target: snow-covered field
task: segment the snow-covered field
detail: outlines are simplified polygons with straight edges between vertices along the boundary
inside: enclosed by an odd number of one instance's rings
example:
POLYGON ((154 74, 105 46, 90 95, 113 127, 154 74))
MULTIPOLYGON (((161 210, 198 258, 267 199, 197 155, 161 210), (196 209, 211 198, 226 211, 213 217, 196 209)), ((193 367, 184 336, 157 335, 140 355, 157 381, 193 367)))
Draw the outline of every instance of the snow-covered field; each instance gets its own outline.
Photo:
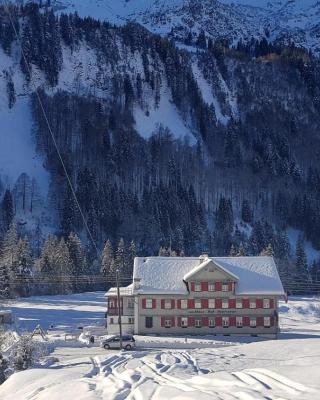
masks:
POLYGON ((54 329, 49 332, 49 340, 53 343, 54 351, 49 357, 55 356, 59 361, 51 363, 44 359, 42 365, 32 369, 12 375, 0 388, 0 400, 60 400, 133 399, 138 400, 155 399, 234 399, 247 400, 260 399, 277 400, 310 399, 320 399, 320 298, 291 297, 288 304, 282 303, 280 310, 282 332, 277 340, 266 340, 247 338, 218 337, 188 338, 186 343, 185 338, 155 337, 137 337, 138 348, 134 352, 106 351, 96 346, 89 347, 75 342, 61 346, 61 340, 57 341, 66 332, 75 332, 79 326, 95 326, 102 325, 105 308, 103 293, 88 293, 81 295, 34 297, 16 302, 13 306, 19 325, 30 330, 39 322, 46 329, 53 323, 54 329))

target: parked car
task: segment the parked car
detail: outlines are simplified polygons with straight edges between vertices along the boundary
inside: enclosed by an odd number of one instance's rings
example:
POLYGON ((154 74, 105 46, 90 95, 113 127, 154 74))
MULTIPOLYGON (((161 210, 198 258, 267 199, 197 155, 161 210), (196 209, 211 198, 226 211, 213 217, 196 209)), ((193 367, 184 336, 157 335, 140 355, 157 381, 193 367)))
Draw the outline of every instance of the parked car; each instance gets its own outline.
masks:
MULTIPOLYGON (((102 347, 107 350, 112 349, 119 349, 120 347, 120 336, 112 336, 102 341, 101 344, 102 347)), ((122 348, 126 350, 131 350, 136 347, 135 346, 135 340, 133 336, 131 335, 125 335, 123 336, 122 337, 122 348)))

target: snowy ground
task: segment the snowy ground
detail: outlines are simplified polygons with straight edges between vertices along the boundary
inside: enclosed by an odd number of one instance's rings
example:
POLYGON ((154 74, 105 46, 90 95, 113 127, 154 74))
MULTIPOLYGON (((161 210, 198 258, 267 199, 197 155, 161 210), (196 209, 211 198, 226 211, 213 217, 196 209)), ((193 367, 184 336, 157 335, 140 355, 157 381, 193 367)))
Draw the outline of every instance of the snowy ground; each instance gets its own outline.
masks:
POLYGON ((32 329, 39 321, 46 329, 55 320, 54 329, 48 334, 56 349, 51 355, 60 360, 53 363, 43 359, 43 366, 15 374, 4 384, 0 387, 0 400, 63 400, 130 399, 140 400, 153 399, 228 399, 250 400, 257 399, 280 400, 309 399, 315 400, 320 398, 320 298, 292 297, 288 304, 282 303, 280 307, 282 332, 278 340, 264 340, 248 338, 217 337, 189 338, 185 345, 185 338, 153 337, 137 337, 138 348, 134 352, 106 351, 96 346, 90 347, 73 343, 61 345, 61 341, 54 341, 65 332, 74 332, 78 327, 87 325, 96 326, 103 324, 104 302, 103 293, 89 293, 84 295, 35 297, 17 302, 14 307, 14 311, 24 328, 32 329))

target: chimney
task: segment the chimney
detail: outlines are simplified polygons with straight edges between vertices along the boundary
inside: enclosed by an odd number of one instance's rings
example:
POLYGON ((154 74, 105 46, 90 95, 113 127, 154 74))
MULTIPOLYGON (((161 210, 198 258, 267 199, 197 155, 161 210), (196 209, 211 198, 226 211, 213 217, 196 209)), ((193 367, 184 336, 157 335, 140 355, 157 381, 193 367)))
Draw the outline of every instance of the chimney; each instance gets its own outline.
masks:
POLYGON ((205 253, 205 254, 200 255, 199 258, 199 264, 203 263, 203 262, 209 258, 209 255, 205 253))
POLYGON ((134 278, 133 281, 134 290, 139 290, 141 286, 140 284, 141 282, 141 278, 134 278))

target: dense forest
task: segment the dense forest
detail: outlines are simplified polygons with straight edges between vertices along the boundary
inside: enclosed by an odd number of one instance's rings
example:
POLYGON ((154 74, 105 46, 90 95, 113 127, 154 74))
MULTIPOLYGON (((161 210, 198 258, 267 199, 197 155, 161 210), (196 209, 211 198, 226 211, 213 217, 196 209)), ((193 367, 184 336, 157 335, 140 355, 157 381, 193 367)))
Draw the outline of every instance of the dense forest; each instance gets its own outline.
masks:
MULTIPOLYGON (((4 53, 11 58, 17 55, 16 48, 22 48, 18 68, 30 92, 35 139, 38 153, 42 155, 51 180, 47 203, 55 226, 49 236, 43 218, 30 232, 16 217, 26 210, 31 214, 43 206, 37 194, 36 183, 26 175, 21 176, 13 189, 0 181, 1 221, 0 292, 7 296, 87 290, 91 285, 111 284, 115 269, 120 268, 124 284, 131 274, 133 255, 198 255, 204 252, 217 256, 271 254, 275 256, 284 282, 291 289, 316 285, 320 280, 320 262, 307 260, 303 242, 307 240, 320 251, 320 171, 318 165, 320 146, 319 126, 320 63, 310 52, 295 46, 255 39, 233 46, 226 40, 213 41, 202 32, 197 35, 187 34, 179 39, 173 34, 166 38, 152 34, 138 24, 128 23, 121 27, 72 14, 56 16, 51 9, 29 4, 10 8, 22 42, 17 42, 5 9, 0 6, 0 42, 4 53), (193 135, 192 141, 171 131, 166 124, 166 117, 148 137, 141 136, 136 127, 136 107, 148 115, 161 104, 165 87, 170 92, 171 102, 193 135), (92 58, 93 77, 88 84, 79 72, 65 85, 68 57, 79 57, 84 52, 92 58), (44 108, 92 238, 88 236, 87 229, 53 142, 42 107, 44 108), (215 94, 219 107, 204 100, 203 79, 215 94), (288 229, 301 231, 297 243, 289 242, 288 229), (43 79, 35 91, 34 76, 41 71, 43 79), (195 69, 201 73, 202 80, 197 79, 195 69), (182 43, 193 50, 180 49, 182 43), (36 285, 40 278, 47 284, 36 285)), ((8 107, 12 109, 17 101, 14 72, 6 70, 8 107)))

